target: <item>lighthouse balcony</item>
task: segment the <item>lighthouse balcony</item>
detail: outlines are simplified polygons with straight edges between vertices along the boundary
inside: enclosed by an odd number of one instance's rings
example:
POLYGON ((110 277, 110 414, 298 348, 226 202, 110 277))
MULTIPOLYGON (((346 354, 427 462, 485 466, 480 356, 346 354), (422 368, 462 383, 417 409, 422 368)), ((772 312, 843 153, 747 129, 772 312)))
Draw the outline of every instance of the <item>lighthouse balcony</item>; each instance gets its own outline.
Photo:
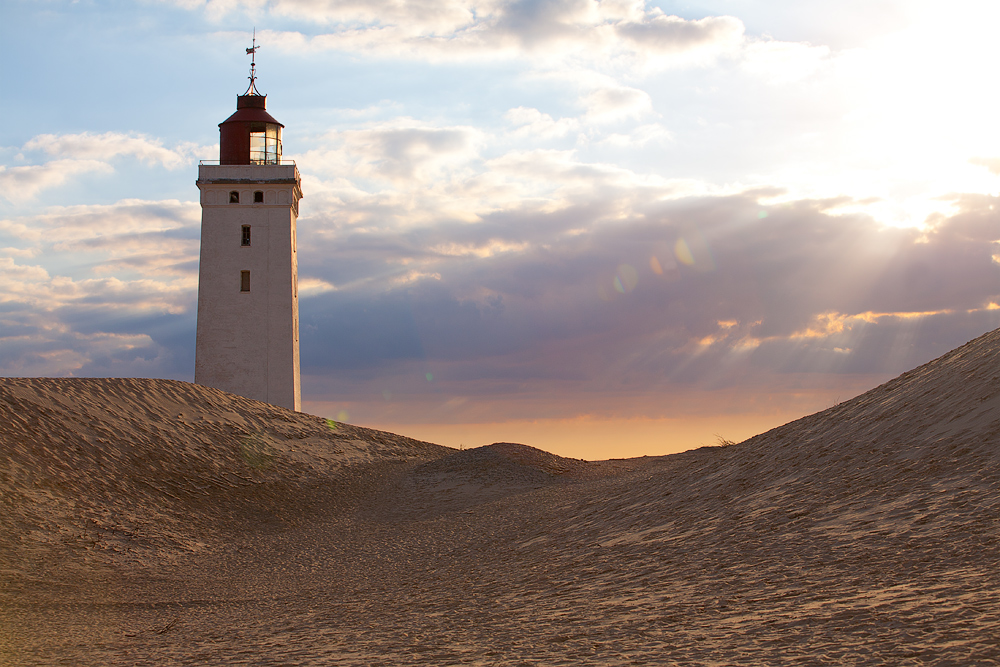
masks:
POLYGON ((250 165, 222 165, 217 161, 202 160, 199 165, 199 173, 198 180, 199 184, 220 183, 300 183, 300 174, 294 161, 289 160, 276 164, 250 165))

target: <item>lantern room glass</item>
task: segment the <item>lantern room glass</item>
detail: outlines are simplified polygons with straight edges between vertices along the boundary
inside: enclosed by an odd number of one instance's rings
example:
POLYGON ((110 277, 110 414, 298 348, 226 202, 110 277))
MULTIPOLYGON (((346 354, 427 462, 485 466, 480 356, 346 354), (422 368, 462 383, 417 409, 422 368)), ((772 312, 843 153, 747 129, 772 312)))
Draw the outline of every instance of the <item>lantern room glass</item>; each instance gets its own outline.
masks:
POLYGON ((281 148, 280 125, 269 123, 252 123, 250 137, 250 164, 280 164, 281 148))

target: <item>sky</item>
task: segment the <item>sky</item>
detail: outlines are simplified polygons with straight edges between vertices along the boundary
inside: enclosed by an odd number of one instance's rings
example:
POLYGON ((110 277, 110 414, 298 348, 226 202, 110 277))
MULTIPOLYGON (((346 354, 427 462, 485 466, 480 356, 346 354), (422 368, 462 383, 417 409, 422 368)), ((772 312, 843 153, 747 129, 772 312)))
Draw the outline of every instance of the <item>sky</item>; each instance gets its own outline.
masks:
POLYGON ((304 184, 298 227, 303 410, 459 448, 508 440, 587 460, 661 454, 748 437, 852 397, 1000 325, 1000 133, 997 128, 1000 5, 994 2, 899 0, 604 0, 3 0, 0 17, 0 375, 193 378, 199 248, 198 159, 218 159, 218 128, 248 84, 250 35, 256 29, 258 87, 283 129, 284 158, 296 160, 304 184))

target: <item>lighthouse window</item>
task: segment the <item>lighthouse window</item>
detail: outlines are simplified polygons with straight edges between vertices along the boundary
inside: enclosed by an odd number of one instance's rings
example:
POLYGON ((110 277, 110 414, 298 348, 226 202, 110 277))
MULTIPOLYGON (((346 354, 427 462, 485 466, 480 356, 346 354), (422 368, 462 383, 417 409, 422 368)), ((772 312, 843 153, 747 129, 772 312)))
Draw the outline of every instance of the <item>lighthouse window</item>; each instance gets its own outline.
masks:
POLYGON ((252 164, 279 164, 281 155, 280 125, 270 123, 252 123, 250 135, 250 160, 252 164))
POLYGON ((241 273, 241 292, 250 292, 250 270, 242 270, 241 273))
POLYGON ((241 246, 251 246, 251 225, 242 225, 242 231, 241 246))
POLYGON ((239 191, 231 191, 229 194, 229 204, 239 204, 239 191))
POLYGON ((264 201, 264 193, 261 191, 255 191, 254 194, 254 203, 263 203, 264 201))

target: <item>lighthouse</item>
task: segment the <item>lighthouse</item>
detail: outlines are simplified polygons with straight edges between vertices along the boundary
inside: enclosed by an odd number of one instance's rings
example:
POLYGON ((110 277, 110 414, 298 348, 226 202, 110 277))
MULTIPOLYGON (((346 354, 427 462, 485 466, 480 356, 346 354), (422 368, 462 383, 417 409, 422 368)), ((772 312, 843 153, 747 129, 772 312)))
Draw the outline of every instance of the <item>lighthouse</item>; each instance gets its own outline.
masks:
POLYGON ((195 382, 297 411, 301 409, 300 380, 296 226, 299 200, 302 196, 300 175, 294 162, 282 161, 282 125, 266 111, 266 96, 257 92, 255 69, 256 43, 246 51, 252 56, 249 88, 236 98, 236 112, 220 124, 220 160, 201 162, 197 179, 202 213, 195 369, 195 382))

